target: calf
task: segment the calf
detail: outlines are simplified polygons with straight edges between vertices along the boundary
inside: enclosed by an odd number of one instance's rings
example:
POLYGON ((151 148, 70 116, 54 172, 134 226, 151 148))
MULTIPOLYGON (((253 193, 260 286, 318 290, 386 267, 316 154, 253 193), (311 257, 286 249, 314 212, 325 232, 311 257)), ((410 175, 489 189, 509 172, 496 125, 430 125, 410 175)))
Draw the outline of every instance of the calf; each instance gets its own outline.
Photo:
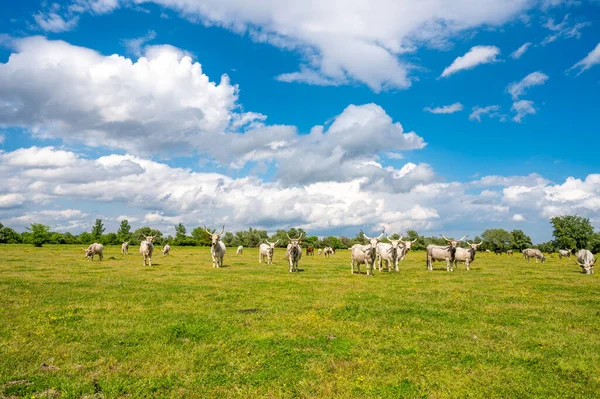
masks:
POLYGON ((170 245, 167 244, 163 247, 162 254, 163 252, 163 256, 168 255, 169 255, 170 251, 170 245))
POLYGON ((306 254, 307 256, 311 255, 314 256, 314 247, 307 247, 306 250, 306 254))
POLYGON ((128 254, 128 252, 129 242, 123 242, 122 245, 121 250, 122 248, 122 254, 128 254))
POLYGON ((240 245, 240 247, 239 245, 236 251, 236 255, 239 255, 243 253, 243 246, 240 245))

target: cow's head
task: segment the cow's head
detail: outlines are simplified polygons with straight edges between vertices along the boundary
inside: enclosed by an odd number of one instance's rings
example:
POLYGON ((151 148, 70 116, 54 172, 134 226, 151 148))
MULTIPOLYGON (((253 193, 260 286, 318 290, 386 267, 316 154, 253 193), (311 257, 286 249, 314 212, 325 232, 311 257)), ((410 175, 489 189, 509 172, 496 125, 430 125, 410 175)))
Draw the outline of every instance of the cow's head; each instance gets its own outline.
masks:
POLYGON ((224 226, 223 224, 222 229, 219 233, 211 233, 204 225, 204 228, 211 240, 211 247, 214 248, 218 245, 219 240, 224 231, 224 226))
POLYGON ((155 237, 156 236, 145 236, 145 241, 149 243, 152 243, 154 241, 155 237))
POLYGON ((444 235, 440 234, 450 245, 452 249, 456 249, 456 246, 457 248, 459 242, 463 241, 468 236, 466 235, 462 238, 460 240, 450 239, 446 238, 444 235))
POLYGON ((593 259, 589 262, 585 263, 576 262, 582 269, 582 271, 586 274, 591 274, 593 270, 593 268, 596 262, 596 260, 595 258, 591 258, 593 259))
POLYGON ((392 251, 398 252, 401 246, 402 246, 401 242, 401 237, 397 240, 393 240, 386 236, 385 239, 392 245, 391 250, 392 248, 392 251))
POLYGON ((122 246, 123 245, 127 245, 126 246, 130 243, 128 242, 123 242, 122 246))
POLYGON ((93 253, 92 249, 90 248, 92 247, 87 248, 87 249, 82 247, 82 249, 85 253, 85 255, 87 259, 91 258, 91 257, 93 253))
POLYGON ((369 237, 361 230, 361 234, 367 239, 372 250, 376 248, 378 243, 383 236, 385 231, 385 227, 384 227, 381 234, 377 237, 373 238, 369 237))
POLYGON ((401 236, 400 239, 404 247, 407 251, 411 249, 413 243, 415 243, 418 239, 418 238, 412 241, 408 240, 409 241, 403 241, 403 236, 401 236))
POLYGON ((290 238, 288 234, 286 232, 286 235, 289 241, 290 246, 291 244, 290 251, 291 253, 296 254, 301 253, 301 249, 300 246, 301 240, 303 233, 302 234, 301 232, 299 237, 295 239, 290 238))
POLYGON ((470 249, 477 251, 479 247, 483 242, 482 240, 479 244, 473 243, 469 243, 468 241, 466 242, 470 249))

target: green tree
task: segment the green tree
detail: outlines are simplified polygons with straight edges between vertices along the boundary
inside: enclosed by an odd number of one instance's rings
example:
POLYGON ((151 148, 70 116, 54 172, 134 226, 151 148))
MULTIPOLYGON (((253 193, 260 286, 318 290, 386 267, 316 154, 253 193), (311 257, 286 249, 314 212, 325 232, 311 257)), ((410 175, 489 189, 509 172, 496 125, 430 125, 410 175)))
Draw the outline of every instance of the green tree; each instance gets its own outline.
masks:
POLYGON ((326 247, 330 247, 338 249, 341 247, 341 242, 339 238, 334 236, 330 236, 323 238, 321 241, 322 246, 326 247))
POLYGON ((578 216, 570 215, 551 218, 550 223, 554 226, 553 235, 555 248, 562 249, 580 249, 587 248, 589 243, 592 238, 594 231, 589 219, 578 216))
POLYGON ((66 244, 75 244, 77 240, 70 232, 65 232, 63 235, 64 240, 66 244))
POLYGON ((162 244, 162 232, 156 229, 152 229, 148 226, 144 226, 135 230, 132 235, 132 244, 136 245, 145 239, 146 236, 155 236, 154 242, 157 246, 162 244))
POLYGON ((514 230, 510 232, 512 237, 512 241, 511 248, 516 250, 521 251, 527 248, 531 248, 533 245, 530 237, 525 234, 522 230, 514 230))
POLYGON ((91 234, 87 232, 82 232, 79 236, 79 243, 87 246, 93 242, 93 239, 91 234))
POLYGON ((553 241, 549 241, 537 245, 537 248, 541 251, 547 253, 551 253, 556 251, 555 242, 553 241))
POLYGON ((186 235, 187 231, 185 227, 182 223, 179 223, 179 224, 175 226, 176 236, 175 234, 175 239, 179 239, 182 240, 186 238, 186 235))
POLYGON ((130 230, 131 230, 131 226, 128 221, 129 220, 125 219, 121 221, 119 229, 117 233, 118 240, 122 243, 123 242, 129 242, 131 239, 131 235, 132 237, 130 230))
POLYGON ((103 245, 117 245, 121 243, 121 240, 120 242, 118 236, 115 232, 111 232, 104 235, 101 240, 103 245))
POLYGON ((596 254, 600 253, 600 232, 598 232, 593 234, 592 238, 590 240, 589 247, 590 251, 596 254))
POLYGON ((11 228, 7 227, 1 227, 0 230, 0 243, 7 243, 11 244, 20 243, 22 242, 22 238, 21 235, 11 228))
POLYGON ((100 242, 103 234, 105 230, 104 226, 102 222, 102 219, 98 218, 97 218, 93 227, 91 231, 92 239, 97 242, 100 242))
MULTIPOLYGON (((203 226, 198 226, 192 230, 191 234, 195 241, 196 241, 197 245, 204 246, 209 246, 211 243, 211 241, 203 226)), ((211 232, 215 230, 207 229, 211 232)))
POLYGON ((509 232, 503 229, 487 229, 482 234, 482 239, 484 240, 483 249, 498 250, 504 251, 510 248, 513 237, 509 232))
POLYGON ((350 237, 340 236, 340 248, 345 249, 349 248, 352 245, 350 237))
POLYGON ((49 243, 54 244, 65 244, 66 242, 62 234, 57 232, 51 232, 50 234, 49 243))
POLYGON ((50 236, 50 227, 42 224, 36 223, 32 223, 27 229, 30 233, 29 241, 36 247, 42 247, 44 244, 49 242, 50 236))

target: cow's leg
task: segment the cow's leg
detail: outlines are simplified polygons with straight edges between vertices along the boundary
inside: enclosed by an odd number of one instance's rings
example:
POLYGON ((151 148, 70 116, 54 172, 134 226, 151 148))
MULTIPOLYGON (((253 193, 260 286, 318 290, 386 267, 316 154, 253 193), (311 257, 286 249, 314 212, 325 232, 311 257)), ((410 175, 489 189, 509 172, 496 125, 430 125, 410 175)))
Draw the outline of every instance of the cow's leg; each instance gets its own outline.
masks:
POLYGON ((468 258, 466 261, 466 270, 469 271, 470 269, 470 263, 468 258))
POLYGON ((365 260, 365 265, 367 273, 367 275, 371 275, 369 274, 373 272, 372 271, 371 262, 370 262, 367 260, 365 260))

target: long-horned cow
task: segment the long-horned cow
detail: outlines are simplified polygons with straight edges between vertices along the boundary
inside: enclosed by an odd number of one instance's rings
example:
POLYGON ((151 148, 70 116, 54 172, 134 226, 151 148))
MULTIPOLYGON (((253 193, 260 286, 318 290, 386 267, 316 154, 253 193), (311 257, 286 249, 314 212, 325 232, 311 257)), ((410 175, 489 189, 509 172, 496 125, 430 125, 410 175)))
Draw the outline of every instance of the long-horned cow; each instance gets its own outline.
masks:
POLYGON ((243 253, 243 246, 239 245, 241 246, 238 246, 236 251, 236 255, 239 255, 243 253))
POLYGON ((302 251, 300 245, 301 240, 303 233, 300 233, 299 237, 295 239, 290 238, 286 233, 289 243, 286 250, 286 257, 289 262, 290 267, 289 268, 289 272, 298 272, 298 263, 302 255, 302 251))
POLYGON ((386 236, 385 238, 390 242, 386 243, 381 242, 377 244, 377 253, 378 259, 379 271, 382 271, 383 262, 385 262, 387 267, 388 272, 390 272, 390 263, 393 263, 395 271, 399 271, 398 264, 400 257, 402 248, 400 244, 401 238, 397 240, 393 240, 386 236))
POLYGON ((211 240, 211 253, 213 265, 213 268, 219 268, 223 266, 223 259, 226 252, 226 248, 225 244, 221 241, 220 242, 220 238, 224 231, 224 226, 223 224, 222 229, 219 233, 211 233, 204 225, 204 228, 211 240))
POLYGON ((529 263, 530 258, 535 258, 536 263, 538 263, 538 259, 540 259, 543 264, 546 260, 542 253, 539 249, 533 249, 529 248, 522 251, 524 256, 528 261, 529 263))
POLYGON ((596 260, 593 255, 590 251, 585 249, 581 249, 576 253, 577 260, 577 264, 582 268, 582 272, 586 274, 594 274, 594 267, 596 260))
POLYGON ((354 266, 356 262, 358 272, 360 275, 360 264, 365 263, 367 275, 373 275, 373 270, 376 259, 377 249, 377 245, 384 234, 386 228, 384 228, 381 234, 377 237, 372 238, 367 236, 364 232, 360 232, 368 241, 367 245, 355 244, 351 249, 351 273, 354 274, 354 266))
POLYGON ((93 261, 94 255, 98 255, 101 262, 103 259, 103 245, 98 243, 94 243, 89 245, 88 249, 82 248, 85 252, 85 255, 88 261, 93 261))
POLYGON ((412 246, 418 239, 418 238, 412 241, 408 240, 407 241, 403 241, 403 236, 401 236, 399 240, 400 240, 401 244, 400 249, 399 260, 402 261, 405 259, 406 255, 410 250, 412 246))
POLYGON ((274 251, 275 245, 279 242, 279 239, 272 243, 265 239, 266 243, 264 243, 260 244, 259 249, 259 264, 260 262, 261 264, 266 257, 266 263, 268 264, 272 264, 272 262, 274 251))
POLYGON ((128 254, 129 242, 123 242, 122 245, 121 249, 123 254, 128 254))
POLYGON ((458 262, 465 262, 467 270, 470 270, 470 263, 474 262, 476 252, 479 247, 483 242, 482 240, 479 244, 474 243, 470 243, 467 241, 468 248, 462 248, 460 247, 456 248, 454 262, 458 270, 458 262))
POLYGON ((449 239, 442 235, 441 235, 449 244, 445 246, 439 246, 431 244, 427 246, 427 267, 429 271, 433 270, 432 262, 446 260, 447 271, 453 271, 453 264, 456 250, 459 242, 463 241, 467 236, 465 236, 459 240, 449 239))
POLYGON ((163 252, 163 256, 171 254, 170 253, 170 246, 171 245, 167 244, 163 247, 162 254, 163 252))
POLYGON ((559 258, 562 259, 564 257, 570 257, 571 255, 571 251, 569 250, 559 250, 559 258))
POLYGON ((154 246, 152 243, 155 237, 156 236, 145 236, 145 240, 141 242, 140 247, 140 253, 142 254, 143 260, 143 266, 147 266, 146 265, 147 260, 150 267, 151 265, 151 259, 154 248, 154 246))

